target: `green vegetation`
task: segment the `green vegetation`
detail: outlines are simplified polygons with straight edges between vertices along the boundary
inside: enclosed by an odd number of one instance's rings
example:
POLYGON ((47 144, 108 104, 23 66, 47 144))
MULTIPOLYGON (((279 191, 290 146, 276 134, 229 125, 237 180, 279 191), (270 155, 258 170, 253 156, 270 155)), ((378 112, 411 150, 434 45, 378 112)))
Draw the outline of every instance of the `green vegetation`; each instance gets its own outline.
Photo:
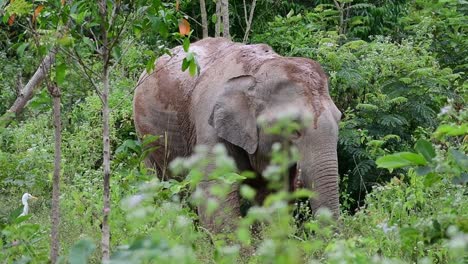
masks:
MULTIPOLYGON (((198 225, 195 207, 200 198, 192 194, 207 161, 205 149, 200 148, 190 157, 178 159, 169 166, 176 175, 190 175, 183 181, 159 181, 144 165, 143 160, 154 137, 137 140, 132 118, 132 97, 134 86, 143 70, 152 71, 155 59, 172 47, 194 41, 201 36, 201 28, 188 18, 194 30, 187 37, 177 33, 177 22, 187 14, 195 20, 201 18, 197 1, 174 1, 137 1, 119 7, 120 16, 115 18, 115 45, 111 53, 110 85, 111 193, 111 263, 376 263, 465 263, 468 259, 468 124, 466 71, 468 54, 466 1, 449 0, 413 1, 402 0, 380 1, 357 0, 277 1, 258 1, 249 40, 253 43, 268 43, 281 55, 308 57, 318 61, 329 75, 331 97, 344 115, 340 124, 339 156, 342 215, 337 223, 326 209, 313 216, 303 199, 314 194, 301 190, 291 194, 280 191, 268 197, 263 205, 252 203, 254 191, 247 186, 240 187, 246 210, 235 233, 225 236, 212 234, 198 225)), ((48 80, 57 82, 62 91, 62 158, 60 212, 60 263, 97 263, 101 261, 101 231, 103 204, 102 103, 97 89, 102 85, 96 73, 102 68, 103 62, 97 49, 99 26, 95 19, 98 8, 93 1, 17 1, 0 1, 0 116, 8 110, 45 55, 56 46, 58 52, 48 80), (74 22, 67 26, 69 17, 74 22)), ((54 163, 54 128, 52 118, 52 100, 43 83, 22 113, 15 116, 12 123, 6 126, 0 121, 0 263, 45 263, 49 258, 50 244, 52 179, 54 163), (17 218, 21 209, 21 196, 25 191, 38 196, 38 200, 30 202, 30 215, 17 218)), ((249 172, 238 172, 223 147, 218 146, 216 158, 217 168, 210 177, 221 179, 226 184, 235 184, 250 176, 249 172)), ((287 172, 288 164, 296 158, 294 149, 278 143, 272 154, 271 182, 280 181, 287 172)), ((230 1, 231 34, 235 40, 242 41, 245 25, 243 1, 230 1)), ((186 69, 196 74, 196 56, 187 56, 186 69)), ((215 2, 206 1, 209 16, 215 12, 215 2)), ((212 192, 218 195, 226 195, 221 185, 212 192)), ((209 17, 209 30, 214 29, 215 18, 209 17)), ((116 4, 108 0, 109 11, 116 4)))

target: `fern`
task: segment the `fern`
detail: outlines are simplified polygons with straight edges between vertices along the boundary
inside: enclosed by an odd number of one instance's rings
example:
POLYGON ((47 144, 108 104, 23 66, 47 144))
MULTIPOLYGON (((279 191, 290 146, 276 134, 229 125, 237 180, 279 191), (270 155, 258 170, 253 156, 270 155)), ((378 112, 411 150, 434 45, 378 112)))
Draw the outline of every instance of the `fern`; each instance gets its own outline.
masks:
POLYGON ((363 3, 359 3, 352 5, 344 9, 366 9, 375 8, 375 5, 371 4, 363 3))
POLYGON ((408 121, 402 116, 395 114, 391 114, 389 115, 385 115, 381 117, 378 121, 378 123, 385 126, 390 127, 397 128, 395 127, 406 125, 408 124, 408 121))

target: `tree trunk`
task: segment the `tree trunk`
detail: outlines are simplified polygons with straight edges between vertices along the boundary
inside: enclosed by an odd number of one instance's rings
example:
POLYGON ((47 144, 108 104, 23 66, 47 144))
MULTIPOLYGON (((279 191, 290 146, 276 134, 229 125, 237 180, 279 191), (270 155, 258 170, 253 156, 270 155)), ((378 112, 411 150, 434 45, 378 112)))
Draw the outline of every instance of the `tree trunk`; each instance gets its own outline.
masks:
POLYGON ((109 261, 110 255, 110 230, 109 226, 110 202, 110 142, 109 119, 109 105, 108 101, 109 91, 109 55, 110 51, 109 48, 108 33, 106 28, 107 16, 107 4, 106 0, 100 0, 99 7, 100 15, 102 20, 101 31, 103 44, 102 49, 103 69, 102 76, 103 90, 101 98, 103 103, 102 113, 103 127, 103 195, 103 210, 102 233, 101 248, 102 246, 102 262, 104 263, 109 261))
MULTIPOLYGON (((247 18, 246 19, 247 23, 246 25, 246 29, 245 34, 243 39, 243 43, 245 43, 247 42, 250 31, 251 26, 253 18, 255 8, 256 4, 256 0, 253 0, 252 3, 250 11, 250 14, 247 22, 247 18)), ((244 8, 246 8, 245 6, 244 8)))
POLYGON ((109 115, 109 106, 108 102, 109 90, 109 75, 107 67, 105 65, 103 75, 103 86, 104 86, 102 95, 103 103, 103 166, 104 178, 103 183, 104 187, 103 200, 104 207, 103 210, 102 233, 102 250, 103 256, 102 258, 103 262, 109 260, 110 248, 110 230, 108 221, 110 210, 110 148, 109 115))
POLYGON ((345 3, 341 4, 336 0, 334 0, 334 3, 336 7, 339 12, 339 33, 340 35, 344 34, 344 26, 345 28, 344 21, 344 9, 345 3))
POLYGON ((217 19, 215 25, 215 37, 220 37, 220 30, 222 17, 221 10, 221 0, 217 0, 216 3, 216 17, 217 19))
POLYGON ((229 26, 229 5, 228 0, 221 0, 221 9, 223 24, 223 37, 229 39, 231 39, 230 35, 229 26))
POLYGON ((49 92, 53 98, 53 116, 55 131, 55 149, 54 170, 53 179, 52 202, 52 207, 51 218, 52 222, 51 233, 51 244, 50 259, 52 264, 58 263, 57 261, 59 250, 59 236, 60 210, 59 195, 60 197, 60 182, 61 160, 61 108, 60 103, 61 99, 61 95, 59 87, 55 85, 49 85, 49 92))
POLYGON ((31 78, 21 91, 14 103, 7 112, 3 114, 0 118, 0 128, 4 128, 8 126, 15 117, 22 112, 25 106, 33 96, 35 91, 35 88, 39 86, 46 76, 48 71, 49 71, 55 60, 55 57, 57 52, 57 48, 53 48, 50 52, 42 61, 38 68, 31 78))
POLYGON ((205 0, 200 0, 200 6, 202 22, 203 38, 207 38, 208 36, 208 26, 207 15, 206 11, 205 0))

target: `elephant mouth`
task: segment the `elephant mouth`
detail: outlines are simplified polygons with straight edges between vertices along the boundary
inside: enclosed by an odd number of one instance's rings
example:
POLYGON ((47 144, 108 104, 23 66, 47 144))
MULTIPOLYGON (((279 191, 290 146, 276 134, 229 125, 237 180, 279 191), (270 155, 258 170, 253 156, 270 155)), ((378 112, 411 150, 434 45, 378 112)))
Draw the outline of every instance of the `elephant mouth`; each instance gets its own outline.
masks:
POLYGON ((300 174, 300 167, 299 169, 297 162, 289 167, 289 191, 292 192, 303 187, 303 186, 300 174))

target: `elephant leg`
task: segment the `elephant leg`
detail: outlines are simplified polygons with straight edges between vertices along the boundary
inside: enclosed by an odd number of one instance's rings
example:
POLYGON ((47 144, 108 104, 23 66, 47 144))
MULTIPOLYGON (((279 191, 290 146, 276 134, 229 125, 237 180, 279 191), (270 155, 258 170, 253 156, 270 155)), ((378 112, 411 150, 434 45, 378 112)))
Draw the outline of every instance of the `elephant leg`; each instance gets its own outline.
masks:
POLYGON ((206 180, 198 184, 199 191, 201 191, 203 199, 198 207, 198 213, 201 224, 203 226, 213 233, 227 233, 234 231, 241 216, 240 207, 239 184, 233 184, 229 186, 227 194, 222 197, 212 194, 212 188, 218 184, 226 184, 217 180, 206 180), (210 208, 213 201, 217 204, 214 210, 210 208))

